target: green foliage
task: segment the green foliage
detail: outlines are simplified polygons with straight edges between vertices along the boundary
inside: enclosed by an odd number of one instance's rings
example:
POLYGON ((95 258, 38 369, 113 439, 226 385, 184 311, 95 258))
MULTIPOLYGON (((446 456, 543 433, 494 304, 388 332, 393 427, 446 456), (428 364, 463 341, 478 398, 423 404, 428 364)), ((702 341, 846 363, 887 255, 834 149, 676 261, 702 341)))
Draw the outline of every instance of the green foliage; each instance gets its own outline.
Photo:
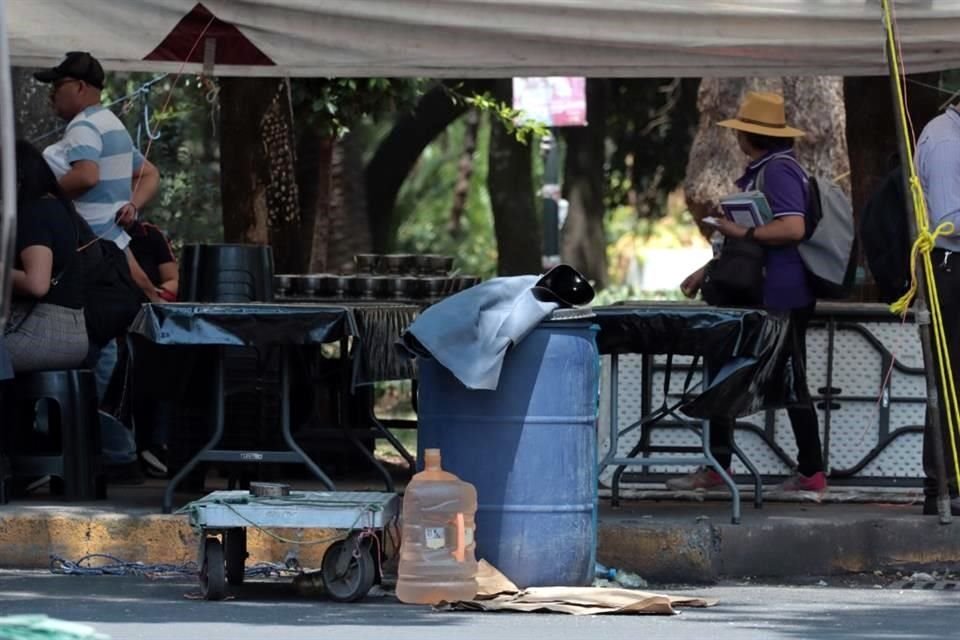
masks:
POLYGON ((457 93, 455 89, 450 89, 449 92, 455 101, 459 101, 489 115, 505 127, 506 131, 520 143, 527 144, 534 137, 543 137, 549 133, 546 124, 527 117, 523 111, 514 108, 510 105, 491 96, 489 92, 467 96, 457 93))
POLYGON ((456 238, 450 231, 450 219, 455 187, 458 176, 458 163, 464 147, 464 135, 467 125, 464 119, 460 119, 426 149, 402 188, 397 201, 395 213, 401 222, 396 245, 399 251, 419 253, 440 253, 455 256, 459 271, 487 278, 496 275, 497 256, 489 195, 486 188, 487 174, 487 160, 490 124, 488 118, 481 118, 466 206, 461 222, 463 232, 456 238))
MULTIPOLYGON (((142 152, 157 166, 161 176, 160 190, 156 198, 146 207, 144 217, 165 231, 177 249, 185 242, 222 242, 222 223, 219 169, 219 146, 216 131, 217 115, 211 98, 215 97, 216 86, 212 81, 193 76, 183 76, 173 88, 174 75, 169 75, 132 100, 114 108, 142 152), (149 130, 160 137, 151 142, 146 132, 144 106, 150 110, 149 130), (169 94, 170 99, 166 109, 162 108, 169 94)), ((104 103, 132 93, 157 76, 142 73, 109 74, 104 94, 104 103)))
POLYGON ((291 80, 292 103, 298 122, 317 130, 320 135, 339 137, 344 135, 365 118, 379 116, 392 111, 410 110, 414 107, 418 98, 432 85, 431 81, 421 79, 393 78, 311 78, 291 80))

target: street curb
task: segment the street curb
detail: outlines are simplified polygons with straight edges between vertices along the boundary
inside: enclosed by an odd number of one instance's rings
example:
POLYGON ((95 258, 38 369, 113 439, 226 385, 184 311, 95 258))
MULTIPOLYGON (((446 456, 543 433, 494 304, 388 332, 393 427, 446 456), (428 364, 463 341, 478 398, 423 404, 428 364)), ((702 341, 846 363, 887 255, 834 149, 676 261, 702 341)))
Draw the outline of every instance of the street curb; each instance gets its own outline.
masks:
MULTIPOLYGON (((0 514, 0 567, 15 569, 44 569, 50 567, 50 558, 54 555, 73 561, 91 554, 106 554, 130 562, 183 564, 197 559, 199 537, 190 527, 185 515, 119 514, 79 508, 66 510, 37 511, 15 510, 0 514)), ((319 544, 293 544, 282 542, 251 528, 247 536, 248 564, 264 561, 283 562, 294 556, 303 567, 318 567, 329 541, 319 544)), ((288 539, 309 541, 331 539, 337 532, 323 529, 293 530, 275 529, 273 533, 288 539)))
MULTIPOLYGON (((936 518, 904 514, 876 518, 867 514, 782 516, 771 513, 737 525, 711 518, 635 517, 623 514, 600 518, 598 533, 598 560, 606 565, 632 571, 654 583, 709 583, 725 578, 754 577, 787 579, 892 570, 956 571, 960 564, 960 521, 945 527, 936 518)), ((118 513, 95 508, 58 506, 45 508, 13 507, 0 512, 0 568, 25 569, 47 569, 52 554, 73 561, 90 554, 105 554, 127 561, 180 564, 197 559, 198 538, 184 516, 143 513, 118 513)), ((248 564, 264 561, 283 562, 295 556, 302 567, 318 567, 328 544, 294 544, 280 541, 256 530, 248 530, 248 564)), ((328 540, 337 533, 329 530, 273 530, 282 537, 305 541, 328 540)))
POLYGON ((960 522, 944 527, 935 517, 901 516, 894 518, 867 518, 841 522, 819 518, 799 517, 770 518, 761 522, 736 525, 705 521, 687 525, 642 521, 600 522, 598 558, 603 564, 632 571, 653 582, 711 583, 720 579, 745 577, 790 578, 898 570, 943 570, 960 568, 960 522))

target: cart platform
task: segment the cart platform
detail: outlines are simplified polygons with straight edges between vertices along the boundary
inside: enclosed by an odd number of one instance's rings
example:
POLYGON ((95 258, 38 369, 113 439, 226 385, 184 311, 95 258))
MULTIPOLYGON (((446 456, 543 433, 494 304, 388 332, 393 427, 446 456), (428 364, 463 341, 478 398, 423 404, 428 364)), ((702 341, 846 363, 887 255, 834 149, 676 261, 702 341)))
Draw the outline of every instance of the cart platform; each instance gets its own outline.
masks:
POLYGON ((381 529, 399 514, 399 498, 395 493, 330 491, 291 491, 289 495, 280 497, 254 497, 247 491, 215 491, 192 503, 186 508, 192 526, 213 529, 254 526, 258 527, 356 529, 368 528, 381 529))

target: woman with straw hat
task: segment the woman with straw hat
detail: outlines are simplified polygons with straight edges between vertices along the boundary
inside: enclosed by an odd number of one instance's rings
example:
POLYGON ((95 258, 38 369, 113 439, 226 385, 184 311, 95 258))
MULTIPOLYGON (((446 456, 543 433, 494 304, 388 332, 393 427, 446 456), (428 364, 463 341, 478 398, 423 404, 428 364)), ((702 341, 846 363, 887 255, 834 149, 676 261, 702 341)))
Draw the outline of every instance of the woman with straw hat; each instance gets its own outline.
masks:
MULTIPOLYGON (((756 242, 765 248, 763 298, 763 307, 774 313, 790 315, 791 355, 804 365, 793 369, 799 374, 795 383, 802 401, 788 410, 798 449, 796 474, 782 485, 782 490, 823 492, 826 488, 817 415, 808 391, 805 374, 806 328, 812 316, 816 302, 797 245, 804 238, 806 230, 805 217, 808 210, 808 178, 794 156, 794 140, 805 133, 786 124, 783 96, 773 93, 748 92, 735 118, 719 122, 719 126, 734 130, 739 147, 750 158, 745 172, 735 183, 740 191, 757 190, 758 182, 774 216, 769 223, 748 229, 720 215, 715 227, 723 236, 756 242)), ((718 461, 726 468, 730 466, 733 419, 712 419, 711 424, 711 446, 718 461)), ((678 490, 703 489, 724 485, 717 472, 703 468, 689 475, 667 481, 668 488, 678 490)), ((693 298, 703 285, 705 268, 701 268, 683 281, 681 288, 686 296, 693 298)))

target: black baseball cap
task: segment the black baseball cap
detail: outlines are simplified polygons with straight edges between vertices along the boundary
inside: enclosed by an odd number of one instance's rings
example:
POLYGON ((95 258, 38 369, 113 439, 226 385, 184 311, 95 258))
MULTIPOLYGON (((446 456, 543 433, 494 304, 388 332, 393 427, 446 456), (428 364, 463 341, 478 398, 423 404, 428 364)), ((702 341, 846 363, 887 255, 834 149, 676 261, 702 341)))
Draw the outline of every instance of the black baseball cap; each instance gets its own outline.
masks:
POLYGON ((99 61, 87 52, 73 51, 67 53, 62 61, 55 67, 35 73, 34 78, 40 82, 51 83, 64 78, 71 78, 83 81, 102 90, 104 84, 104 71, 99 61))

